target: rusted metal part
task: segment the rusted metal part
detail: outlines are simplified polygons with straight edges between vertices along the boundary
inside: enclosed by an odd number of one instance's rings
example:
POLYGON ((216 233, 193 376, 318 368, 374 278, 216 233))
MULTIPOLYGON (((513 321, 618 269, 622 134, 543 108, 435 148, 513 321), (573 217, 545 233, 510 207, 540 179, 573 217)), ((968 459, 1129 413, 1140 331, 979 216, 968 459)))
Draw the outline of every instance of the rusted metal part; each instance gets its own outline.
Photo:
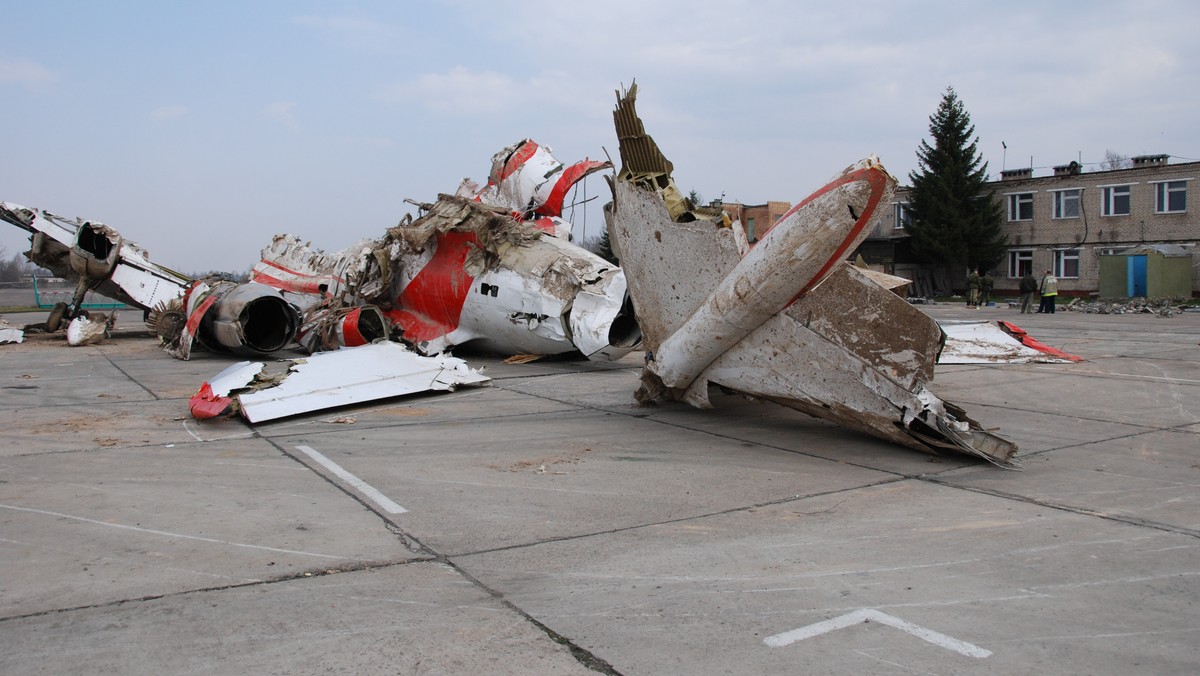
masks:
POLYGON ((646 364, 637 400, 682 399, 695 406, 709 407, 708 386, 714 384, 790 407, 905 446, 931 452, 954 449, 1012 468, 1017 446, 982 429, 960 409, 941 400, 926 388, 942 345, 943 332, 934 321, 846 262, 879 204, 885 203, 895 183, 873 157, 849 168, 799 204, 747 254, 739 243, 740 222, 725 228, 669 206, 670 164, 644 132, 633 108, 634 89, 619 99, 615 118, 624 158, 633 166, 622 168, 613 184, 610 235, 620 255, 645 338, 646 364))

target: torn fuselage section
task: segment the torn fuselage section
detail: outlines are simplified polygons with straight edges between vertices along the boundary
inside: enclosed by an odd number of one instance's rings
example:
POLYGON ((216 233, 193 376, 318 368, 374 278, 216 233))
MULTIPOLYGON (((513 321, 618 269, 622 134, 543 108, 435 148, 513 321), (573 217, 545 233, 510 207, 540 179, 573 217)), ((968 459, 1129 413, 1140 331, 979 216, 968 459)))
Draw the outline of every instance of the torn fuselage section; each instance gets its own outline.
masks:
POLYGON ((878 205, 888 203, 896 182, 873 157, 850 166, 793 208, 752 248, 747 246, 741 224, 700 212, 679 195, 670 176, 671 166, 645 131, 634 109, 635 87, 619 97, 614 117, 624 165, 613 183, 614 202, 608 212, 610 237, 620 256, 644 336, 646 363, 638 400, 680 399, 699 407, 709 407, 708 386, 715 384, 789 407, 912 448, 933 452, 955 449, 1011 468, 1017 446, 982 429, 959 408, 944 402, 927 389, 944 335, 936 322, 844 261, 866 235, 878 205))
POLYGON ((514 217, 506 207, 490 206, 470 197, 441 195, 436 203, 422 205, 424 215, 391 228, 379 239, 361 242, 338 253, 326 254, 291 236, 278 235, 252 270, 252 278, 283 289, 285 296, 302 308, 324 302, 331 308, 374 306, 383 314, 391 331, 423 355, 434 355, 459 345, 493 353, 555 355, 579 352, 593 359, 616 359, 637 347, 640 336, 620 269, 586 250, 539 230, 532 222, 514 217))

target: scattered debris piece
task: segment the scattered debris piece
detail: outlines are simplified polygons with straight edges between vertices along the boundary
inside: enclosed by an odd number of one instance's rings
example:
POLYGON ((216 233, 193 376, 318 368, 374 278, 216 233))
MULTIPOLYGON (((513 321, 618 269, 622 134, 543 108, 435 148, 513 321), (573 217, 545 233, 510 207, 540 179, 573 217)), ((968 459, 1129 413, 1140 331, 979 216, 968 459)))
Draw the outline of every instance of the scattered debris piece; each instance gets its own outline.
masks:
POLYGON ((109 337, 118 315, 115 311, 107 315, 100 313, 89 313, 85 311, 81 311, 69 322, 66 333, 68 346, 79 346, 96 344, 109 337))
POLYGON ((1070 354, 1044 344, 1031 337, 1022 329, 1007 321, 960 321, 944 320, 939 323, 946 336, 945 344, 938 359, 938 364, 1013 363, 1058 363, 1083 361, 1082 357, 1070 354))
POLYGON ((520 355, 513 355, 505 359, 502 363, 509 364, 524 364, 536 361, 542 358, 542 355, 519 354, 520 355))
POLYGON ((1187 307, 1174 299, 1159 299, 1135 298, 1116 300, 1083 300, 1079 298, 1073 298, 1062 310, 1092 314, 1153 314, 1160 317, 1170 318, 1175 314, 1187 311, 1187 307))
POLYGON ((948 449, 971 454, 1003 467, 1015 468, 1016 445, 987 431, 957 407, 938 398, 924 386, 931 379, 943 333, 935 321, 845 261, 864 236, 878 206, 888 203, 896 182, 873 157, 852 165, 785 214, 752 249, 748 247, 742 225, 692 205, 675 186, 671 165, 645 130, 635 111, 636 84, 618 95, 614 117, 623 165, 614 180, 609 233, 624 268, 644 337, 646 359, 638 401, 683 400, 697 407, 709 407, 708 388, 712 384, 778 403, 908 447, 935 453, 948 449))
POLYGON ((0 344, 7 343, 22 343, 25 339, 25 328, 15 326, 0 317, 0 344))
POLYGON ((291 360, 287 372, 273 378, 262 374, 266 364, 243 362, 231 366, 203 385, 191 401, 192 414, 198 418, 208 418, 237 411, 253 424, 292 415, 427 391, 452 391, 460 385, 477 385, 489 382, 490 378, 471 368, 461 359, 445 355, 430 357, 419 355, 394 342, 381 341, 370 345, 315 354, 308 358, 291 360))

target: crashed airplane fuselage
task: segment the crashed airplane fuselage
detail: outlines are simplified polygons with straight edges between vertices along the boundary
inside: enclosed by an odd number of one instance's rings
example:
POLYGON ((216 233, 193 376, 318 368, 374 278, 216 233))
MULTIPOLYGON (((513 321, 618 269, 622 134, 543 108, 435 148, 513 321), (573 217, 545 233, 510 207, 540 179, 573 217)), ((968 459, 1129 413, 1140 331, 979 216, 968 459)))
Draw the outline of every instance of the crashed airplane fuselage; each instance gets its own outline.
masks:
POLYGON ((436 203, 419 205, 424 214, 389 229, 381 238, 365 240, 334 254, 315 250, 295 236, 277 235, 252 270, 252 280, 280 289, 313 322, 332 309, 346 307, 377 307, 402 340, 427 356, 461 345, 501 354, 557 355, 579 352, 591 359, 617 359, 639 345, 640 335, 628 298, 624 274, 618 267, 568 241, 570 224, 560 217, 568 188, 584 176, 610 164, 586 161, 567 167, 556 161, 546 148, 526 139, 496 154, 488 184, 483 188, 464 180, 456 195, 440 195, 436 203))
POLYGON ((614 115, 623 165, 612 184, 614 200, 608 211, 611 240, 625 272, 643 334, 646 362, 637 399, 645 403, 660 399, 678 399, 707 408, 709 383, 775 402, 905 446, 932 452, 955 449, 1006 467, 1014 466, 1015 445, 984 430, 958 407, 943 401, 927 389, 944 336, 936 322, 844 261, 865 237, 878 204, 887 204, 896 182, 873 157, 853 165, 797 205, 751 249, 739 222, 730 222, 722 212, 694 207, 674 186, 671 165, 644 130, 634 108, 636 85, 619 97, 614 115))

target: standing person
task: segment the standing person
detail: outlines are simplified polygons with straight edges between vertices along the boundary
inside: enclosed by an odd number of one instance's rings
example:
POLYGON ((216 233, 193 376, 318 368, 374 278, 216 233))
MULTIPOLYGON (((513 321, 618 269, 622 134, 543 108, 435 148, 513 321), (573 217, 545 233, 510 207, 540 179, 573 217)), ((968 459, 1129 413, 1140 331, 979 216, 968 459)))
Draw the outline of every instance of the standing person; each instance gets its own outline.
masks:
POLYGON ((1055 313, 1057 289, 1057 280, 1048 269, 1044 274, 1039 285, 1039 289, 1041 296, 1041 300, 1038 313, 1055 313))
POLYGON ((980 278, 976 270, 972 269, 967 278, 967 287, 968 291, 967 298, 967 308, 973 308, 978 307, 980 287, 980 278))
POLYGON ((994 280, 986 270, 980 279, 980 293, 981 297, 980 302, 983 307, 987 307, 991 301, 991 296, 994 285, 994 280))
POLYGON ((1038 290, 1038 282, 1034 277, 1031 271, 1025 274, 1021 279, 1019 283, 1019 290, 1021 297, 1020 313, 1024 314, 1032 312, 1032 302, 1034 295, 1038 290))

